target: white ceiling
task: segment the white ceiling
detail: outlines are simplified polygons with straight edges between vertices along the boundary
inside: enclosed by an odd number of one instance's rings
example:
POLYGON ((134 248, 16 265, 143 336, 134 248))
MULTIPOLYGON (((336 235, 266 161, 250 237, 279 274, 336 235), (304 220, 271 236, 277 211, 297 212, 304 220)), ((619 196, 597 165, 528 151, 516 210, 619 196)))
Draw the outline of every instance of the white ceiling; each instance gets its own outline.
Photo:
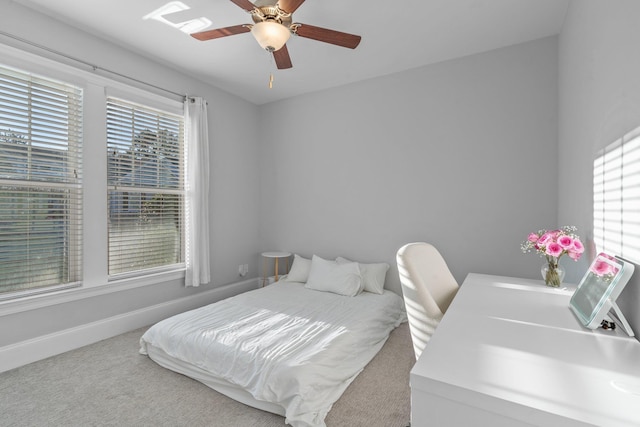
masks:
MULTIPOLYGON (((17 2, 92 33, 138 53, 174 67, 256 104, 261 104, 480 52, 554 35, 560 32, 569 0, 410 0, 385 2, 378 0, 306 0, 294 14, 294 21, 363 36, 360 45, 354 50, 293 36, 287 44, 294 68, 278 71, 270 55, 261 49, 250 33, 201 42, 175 28, 155 20, 142 18, 173 0, 17 0, 17 2), (273 89, 268 88, 269 74, 274 73, 273 89)), ((180 0, 191 9, 165 18, 177 23, 203 17, 211 21, 210 29, 252 22, 250 15, 229 0, 180 0)))

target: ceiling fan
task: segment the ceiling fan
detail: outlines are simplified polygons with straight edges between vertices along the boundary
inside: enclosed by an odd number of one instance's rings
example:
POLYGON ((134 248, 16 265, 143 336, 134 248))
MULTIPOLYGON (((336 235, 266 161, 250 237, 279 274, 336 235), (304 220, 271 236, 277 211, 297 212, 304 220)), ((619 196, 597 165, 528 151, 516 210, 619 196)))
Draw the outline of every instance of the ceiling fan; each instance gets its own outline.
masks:
POLYGON ((293 67, 286 45, 291 34, 348 48, 355 49, 362 38, 359 36, 301 23, 294 23, 291 16, 306 0, 257 0, 255 5, 248 0, 230 0, 235 4, 251 14, 254 24, 244 24, 194 33, 190 35, 199 40, 204 41, 243 33, 251 32, 262 47, 269 52, 273 53, 274 59, 278 69, 285 69, 293 67))

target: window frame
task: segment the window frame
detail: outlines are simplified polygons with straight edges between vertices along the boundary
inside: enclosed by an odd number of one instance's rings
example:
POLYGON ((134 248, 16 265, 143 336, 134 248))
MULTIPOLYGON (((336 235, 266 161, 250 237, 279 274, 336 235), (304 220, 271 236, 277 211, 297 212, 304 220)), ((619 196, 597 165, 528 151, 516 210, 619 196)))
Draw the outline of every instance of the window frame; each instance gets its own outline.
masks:
POLYGON ((0 316, 11 314, 68 302, 173 281, 183 281, 185 276, 185 266, 180 265, 162 272, 152 271, 147 274, 134 277, 125 277, 109 280, 107 270, 107 219, 105 205, 107 199, 106 154, 106 93, 117 94, 130 100, 164 110, 183 111, 183 97, 163 95, 138 87, 73 66, 7 45, 0 44, 1 61, 4 65, 36 74, 74 84, 82 88, 84 94, 83 117, 82 121, 84 132, 82 164, 84 168, 82 188, 83 197, 82 246, 83 250, 82 263, 82 282, 80 287, 49 291, 32 295, 18 295, 14 298, 0 299, 0 316))
MULTIPOLYGON (((132 186, 121 187, 121 191, 126 195, 128 201, 129 192, 125 191, 128 189, 133 193, 144 192, 145 188, 149 192, 156 192, 166 194, 176 194, 181 196, 182 200, 178 214, 179 214, 181 223, 179 241, 180 239, 180 250, 179 261, 175 263, 164 265, 145 268, 131 271, 114 273, 108 272, 108 280, 111 281, 140 276, 160 272, 186 268, 185 256, 186 252, 185 248, 186 238, 185 232, 186 228, 185 206, 186 192, 185 184, 186 170, 186 145, 184 115, 182 108, 176 108, 168 109, 166 105, 161 106, 156 103, 152 105, 138 101, 131 100, 133 97, 121 94, 114 94, 118 92, 112 89, 107 91, 105 102, 110 102, 128 104, 132 106, 139 106, 143 109, 150 110, 154 110, 160 113, 180 117, 180 126, 182 130, 182 136, 180 140, 179 150, 180 155, 179 162, 179 189, 171 189, 152 187, 147 188, 132 186)), ((107 182, 107 191, 118 191, 118 186, 107 182)), ((105 209, 109 209, 110 200, 108 196, 105 209)), ((105 148, 108 152, 108 143, 105 138, 105 148)), ((108 258, 112 255, 108 254, 108 258)))
MULTIPOLYGON (((7 64, 2 63, 9 96, 15 95, 17 100, 24 99, 24 103, 8 104, 8 120, 15 125, 2 130, 24 136, 25 142, 14 149, 8 148, 16 156, 8 155, 7 179, 0 179, 2 185, 17 188, 15 197, 25 201, 29 200, 29 210, 34 216, 29 218, 25 237, 20 240, 34 241, 27 246, 30 253, 33 246, 37 248, 39 239, 51 239, 51 231, 55 240, 60 232, 62 240, 54 243, 56 247, 46 246, 44 259, 51 259, 50 253, 59 253, 62 270, 56 270, 56 283, 45 283, 42 273, 51 271, 48 266, 44 271, 42 265, 38 266, 37 256, 23 259, 25 267, 19 269, 27 281, 16 284, 26 288, 0 292, 0 300, 15 298, 80 286, 82 282, 82 206, 83 188, 82 184, 83 102, 83 90, 79 85, 7 64), (44 218, 43 203, 51 209, 51 201, 59 198, 66 208, 62 208, 60 220, 53 221, 49 214, 44 218), (19 161, 22 152, 26 162, 24 172, 12 171, 11 160, 19 161), (41 198, 46 194, 59 194, 60 196, 45 196, 46 200, 41 198), (38 229, 46 231, 43 235, 38 229), (34 200, 33 191, 37 194, 34 200)), ((20 225, 22 219, 16 219, 20 225)))

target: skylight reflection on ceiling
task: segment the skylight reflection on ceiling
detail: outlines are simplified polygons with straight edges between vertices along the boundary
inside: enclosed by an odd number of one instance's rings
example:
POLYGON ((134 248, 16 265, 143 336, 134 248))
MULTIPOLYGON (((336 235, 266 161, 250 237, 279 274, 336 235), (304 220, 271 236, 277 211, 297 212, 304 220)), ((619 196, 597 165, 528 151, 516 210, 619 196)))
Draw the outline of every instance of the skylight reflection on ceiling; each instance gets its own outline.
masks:
POLYGON ((208 18, 202 17, 194 18, 178 22, 172 22, 165 17, 168 15, 174 15, 180 13, 178 16, 182 16, 185 11, 192 10, 189 6, 179 1, 172 1, 144 16, 142 20, 147 20, 152 19, 163 23, 179 30, 187 34, 189 34, 200 31, 210 26, 212 23, 208 18))

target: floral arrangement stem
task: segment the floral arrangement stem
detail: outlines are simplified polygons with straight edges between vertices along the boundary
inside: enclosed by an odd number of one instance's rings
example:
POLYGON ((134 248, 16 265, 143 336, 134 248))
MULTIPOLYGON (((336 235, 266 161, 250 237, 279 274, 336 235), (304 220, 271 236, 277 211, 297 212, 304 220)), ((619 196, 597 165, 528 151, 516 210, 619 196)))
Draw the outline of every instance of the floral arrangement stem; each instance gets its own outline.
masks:
POLYGON ((545 285, 553 287, 558 287, 562 284, 562 280, 560 276, 557 268, 557 264, 552 262, 548 262, 548 268, 545 275, 545 285))

